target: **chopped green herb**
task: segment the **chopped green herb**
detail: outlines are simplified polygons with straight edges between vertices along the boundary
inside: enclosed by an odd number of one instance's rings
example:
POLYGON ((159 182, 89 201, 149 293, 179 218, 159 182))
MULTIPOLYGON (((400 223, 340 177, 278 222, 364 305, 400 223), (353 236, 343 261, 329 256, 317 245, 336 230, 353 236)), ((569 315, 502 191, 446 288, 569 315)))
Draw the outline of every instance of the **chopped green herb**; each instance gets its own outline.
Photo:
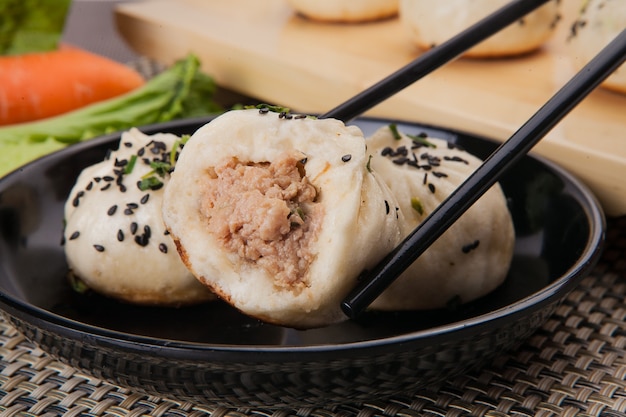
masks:
POLYGON ((421 216, 422 214, 423 216, 424 210, 423 206, 419 198, 415 197, 412 197, 411 200, 411 205, 413 209, 417 211, 421 216))
POLYGON ((394 123, 390 124, 389 123, 389 128, 395 140, 400 140, 402 137, 399 132, 396 124, 394 123))
POLYGON ((155 176, 153 175, 146 177, 142 178, 138 184, 138 186, 141 191, 145 191, 149 189, 156 190, 162 187, 163 186, 163 182, 155 176))
POLYGON ((173 165, 168 162, 157 161, 154 161, 150 162, 150 167, 154 169, 153 170, 150 174, 151 174, 155 173, 161 177, 165 177, 165 175, 171 172, 172 166, 173 165))
POLYGON ((125 167, 124 170, 124 174, 128 174, 132 173, 133 170, 137 159, 137 155, 132 155, 128 163, 125 167))
POLYGON ((84 294, 89 292, 91 290, 90 289, 85 282, 78 277, 71 271, 67 274, 70 285, 70 287, 76 292, 80 294, 84 294))
POLYGON ((424 137, 419 136, 417 135, 413 135, 407 134, 407 135, 411 140, 415 142, 431 148, 436 148, 436 145, 431 142, 430 142, 424 137))

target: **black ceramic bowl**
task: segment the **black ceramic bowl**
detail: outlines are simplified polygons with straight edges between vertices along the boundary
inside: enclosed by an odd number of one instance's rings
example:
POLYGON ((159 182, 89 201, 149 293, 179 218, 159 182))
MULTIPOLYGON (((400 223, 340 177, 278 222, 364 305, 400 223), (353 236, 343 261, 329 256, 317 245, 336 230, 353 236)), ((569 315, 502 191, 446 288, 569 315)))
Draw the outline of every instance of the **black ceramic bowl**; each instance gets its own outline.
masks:
MULTIPOLYGON (((117 146, 118 133, 73 146, 39 160, 0 180, 0 306, 7 320, 50 355, 77 368, 115 384, 168 398, 229 407, 260 407, 267 408, 329 405, 409 393, 448 377, 479 367, 499 352, 514 347, 540 325, 596 262, 603 242, 604 217, 593 195, 573 177, 551 163, 528 156, 506 174, 501 183, 509 201, 517 235, 513 265, 504 284, 486 297, 453 310, 400 313, 367 313, 353 321, 314 330, 300 331, 266 324, 247 318, 220 302, 188 308, 170 309, 135 307, 92 295, 75 294, 66 281, 67 267, 61 242, 63 223, 63 204, 80 170, 102 159, 107 149, 117 146)), ((399 124, 408 133, 424 132, 453 141, 480 157, 488 156, 497 146, 488 140, 433 127, 399 124)), ((193 133, 207 118, 146 127, 145 132, 193 133)), ((355 122, 367 135, 388 122, 363 118, 355 122)))

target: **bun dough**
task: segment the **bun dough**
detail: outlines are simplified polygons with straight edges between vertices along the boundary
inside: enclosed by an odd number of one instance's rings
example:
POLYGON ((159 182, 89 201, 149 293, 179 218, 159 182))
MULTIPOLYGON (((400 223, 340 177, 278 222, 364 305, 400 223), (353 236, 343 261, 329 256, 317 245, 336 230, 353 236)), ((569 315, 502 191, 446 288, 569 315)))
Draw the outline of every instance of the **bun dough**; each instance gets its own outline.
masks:
MULTIPOLYGON (((153 170, 143 159, 169 158, 171 148, 180 138, 170 134, 145 135, 135 128, 122 134, 118 150, 112 152, 107 160, 84 169, 78 178, 65 205, 65 225, 64 237, 66 258, 72 273, 94 291, 127 302, 148 305, 179 305, 196 303, 213 299, 213 295, 191 275, 179 258, 173 240, 165 232, 161 211, 163 189, 141 191, 136 184, 141 178, 153 170), (120 176, 125 167, 121 161, 128 161, 139 153, 131 173, 120 176)), ((160 178, 166 183, 168 178, 160 178)))
MULTIPOLYGON (((468 302, 486 294, 500 285, 506 277, 512 258, 515 238, 512 220, 505 198, 499 185, 495 185, 486 193, 428 249, 370 306, 374 309, 397 310, 430 309, 444 307, 451 302, 468 302)), ((368 149, 374 155, 371 161, 371 168, 380 175, 398 200, 403 237, 411 232, 481 164, 480 160, 467 152, 449 146, 448 142, 440 139, 426 138, 427 142, 437 147, 418 147, 413 140, 403 134, 397 141, 389 128, 382 128, 367 140, 368 149), (407 158, 403 164, 399 158, 407 158)))
MULTIPOLYGON (((399 17, 408 29, 412 40, 422 49, 429 49, 448 40, 506 4, 509 0, 439 0, 435 2, 428 0, 400 0, 399 7, 399 17)), ((532 51, 541 46, 553 33, 556 24, 559 18, 559 6, 558 1, 554 0, 537 9, 474 47, 466 52, 464 56, 475 57, 495 57, 516 55, 532 51)))
POLYGON ((354 286, 361 271, 373 266, 400 241, 399 217, 394 197, 374 172, 369 171, 364 137, 359 128, 331 119, 322 120, 255 110, 231 110, 197 130, 185 145, 164 195, 163 217, 185 263, 195 276, 226 301, 244 313, 268 322, 298 328, 317 327, 345 320, 339 303, 354 286))
MULTIPOLYGON (((578 20, 573 24, 570 41, 572 58, 576 67, 580 69, 590 61, 600 50, 611 42, 626 26, 626 0, 589 0, 584 3, 578 20)), ((626 65, 622 65, 602 83, 603 87, 626 94, 626 65)))
POLYGON ((289 4, 298 12, 310 19, 329 22, 341 22, 352 23, 376 20, 382 19, 394 16, 398 13, 398 0, 360 0, 356 1, 352 0, 288 0, 289 4))

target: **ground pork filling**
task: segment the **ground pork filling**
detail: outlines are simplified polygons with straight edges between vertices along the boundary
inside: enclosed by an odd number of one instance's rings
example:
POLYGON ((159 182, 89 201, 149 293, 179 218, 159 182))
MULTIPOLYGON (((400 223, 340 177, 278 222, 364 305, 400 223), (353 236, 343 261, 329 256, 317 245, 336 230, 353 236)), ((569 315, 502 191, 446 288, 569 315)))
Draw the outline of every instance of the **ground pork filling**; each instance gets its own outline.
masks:
POLYGON ((208 230, 223 246, 226 250, 236 254, 247 262, 252 262, 266 270, 274 279, 274 285, 282 289, 297 290, 307 287, 306 272, 314 257, 311 247, 317 236, 323 214, 321 204, 317 203, 317 190, 306 178, 304 165, 306 160, 303 154, 296 152, 282 155, 272 162, 254 163, 228 158, 218 165, 209 170, 200 209, 208 221, 208 230))

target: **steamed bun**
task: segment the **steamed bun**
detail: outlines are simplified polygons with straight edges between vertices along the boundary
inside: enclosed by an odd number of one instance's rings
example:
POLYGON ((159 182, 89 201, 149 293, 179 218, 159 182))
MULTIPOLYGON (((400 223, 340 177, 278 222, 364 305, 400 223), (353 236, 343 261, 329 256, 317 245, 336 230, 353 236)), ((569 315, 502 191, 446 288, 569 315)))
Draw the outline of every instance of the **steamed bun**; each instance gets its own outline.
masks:
MULTIPOLYGON (((505 5, 509 0, 439 0, 435 2, 427 0, 400 0, 399 9, 400 19, 406 27, 412 40, 422 49, 428 49, 446 41, 505 5)), ((551 37, 559 17, 559 0, 553 0, 530 13, 517 22, 510 25, 467 51, 464 55, 471 57, 496 57, 517 55, 535 50, 551 37)))
POLYGON ((83 170, 76 182, 65 205, 65 225, 64 236, 66 257, 71 273, 93 290, 104 295, 127 302, 148 305, 174 306, 192 304, 214 299, 214 295, 194 278, 179 258, 173 241, 166 231, 161 214, 161 203, 164 190, 162 186, 169 180, 169 173, 165 172, 163 176, 151 174, 155 169, 149 164, 169 161, 172 147, 178 146, 179 138, 170 134, 145 135, 135 128, 122 134, 118 149, 110 153, 107 159, 83 170), (156 180, 149 187, 143 190, 136 184, 146 178, 156 180))
POLYGON ((331 119, 320 120, 259 110, 234 110, 221 115, 193 134, 182 151, 164 196, 163 217, 185 263, 195 276, 227 302, 247 315, 272 323, 299 328, 318 327, 347 319, 340 310, 340 301, 356 284, 357 277, 362 270, 373 266, 399 242, 400 233, 395 201, 386 185, 369 169, 364 137, 359 128, 331 119))
MULTIPOLYGON (((384 310, 408 310, 441 308, 451 302, 462 303, 470 301, 489 293, 501 284, 506 277, 512 258, 515 239, 512 220, 505 196, 497 183, 471 207, 389 287, 372 304, 370 308, 384 310)), ((417 137, 412 138, 400 132, 397 140, 391 128, 383 127, 367 140, 368 150, 372 153, 371 168, 380 175, 396 197, 401 214, 400 221, 403 238, 411 232, 481 164, 481 160, 441 139, 417 137)))

